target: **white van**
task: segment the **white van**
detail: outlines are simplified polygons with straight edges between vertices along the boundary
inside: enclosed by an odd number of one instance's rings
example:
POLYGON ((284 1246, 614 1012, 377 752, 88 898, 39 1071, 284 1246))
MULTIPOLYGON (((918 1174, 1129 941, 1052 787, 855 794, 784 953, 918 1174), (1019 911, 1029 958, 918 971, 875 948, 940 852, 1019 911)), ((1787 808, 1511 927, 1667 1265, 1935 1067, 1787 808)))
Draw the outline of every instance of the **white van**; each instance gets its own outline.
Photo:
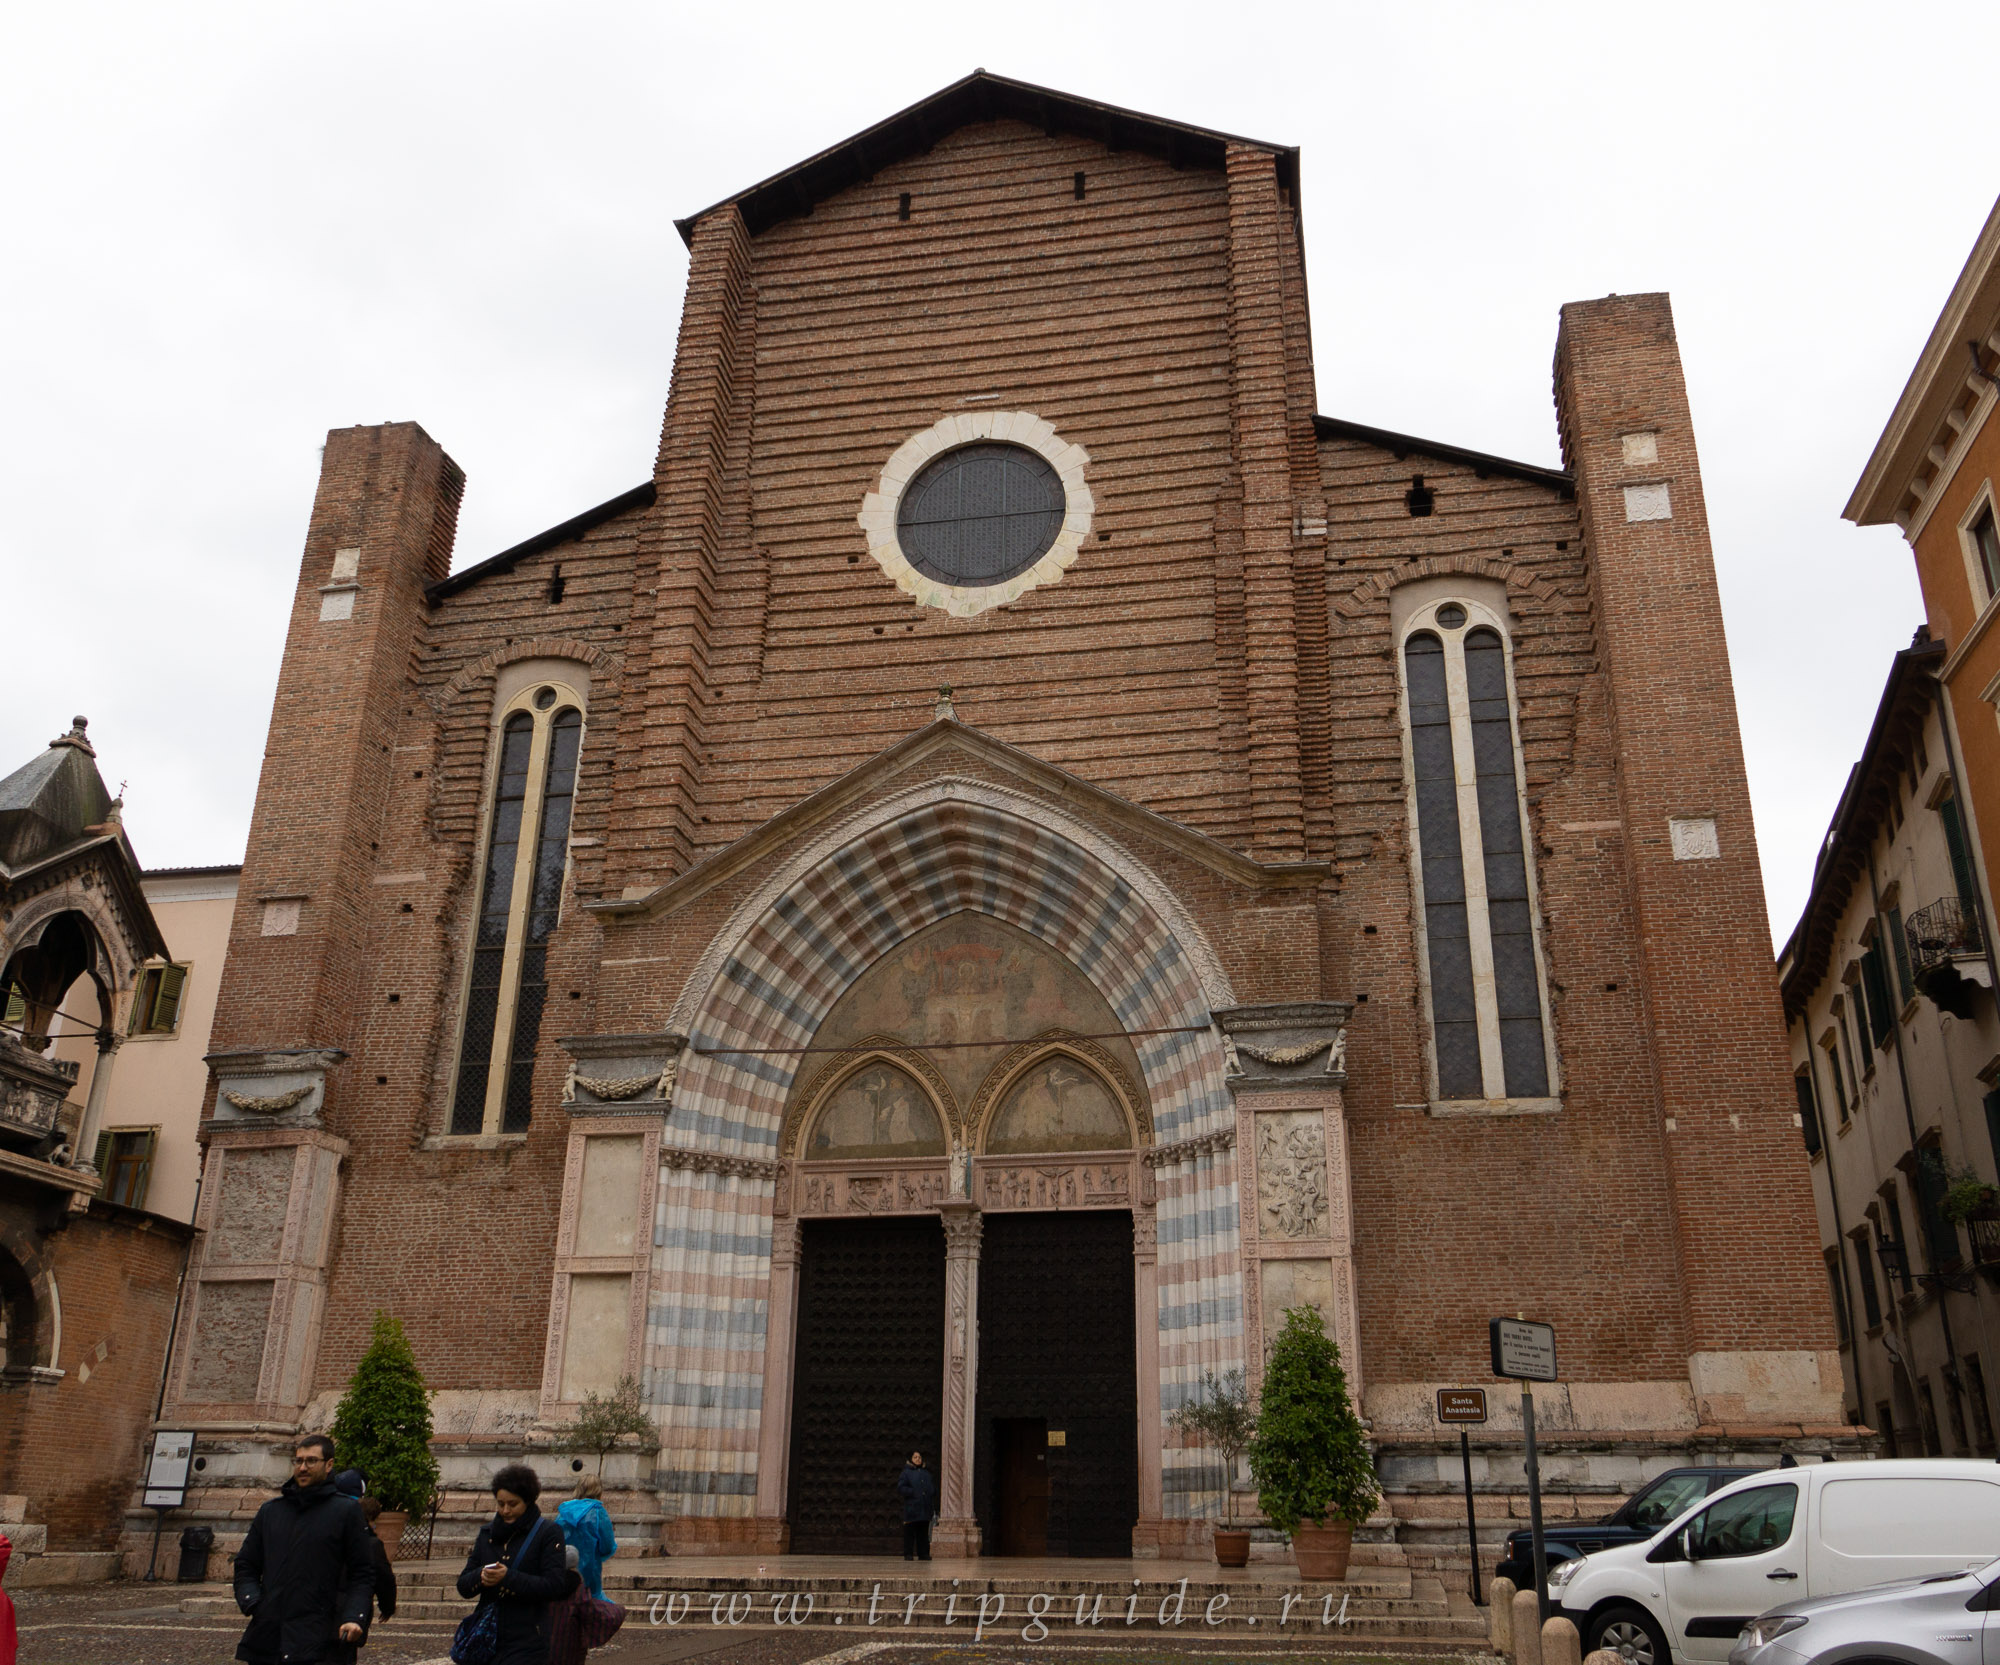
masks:
POLYGON ((1726 1661, 1742 1625, 1780 1603, 1838 1594, 1885 1582, 1977 1567, 2000 1558, 2000 1463, 1947 1460, 1884 1460, 1834 1463, 1770 1470, 1735 1481, 1685 1512, 1649 1541, 1597 1552, 1550 1570, 1550 1598, 1582 1633, 1584 1649, 1611 1648, 1632 1665, 1726 1661))

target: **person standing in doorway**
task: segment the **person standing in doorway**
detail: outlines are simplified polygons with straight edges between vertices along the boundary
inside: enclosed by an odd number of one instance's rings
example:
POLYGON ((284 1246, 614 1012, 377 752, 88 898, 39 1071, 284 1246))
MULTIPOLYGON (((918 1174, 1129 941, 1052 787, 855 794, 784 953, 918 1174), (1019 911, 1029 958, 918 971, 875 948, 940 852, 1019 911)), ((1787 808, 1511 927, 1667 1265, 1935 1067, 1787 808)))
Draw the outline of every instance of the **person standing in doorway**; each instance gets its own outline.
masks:
POLYGON ((902 1500, 904 1560, 930 1560, 930 1527, 937 1510, 938 1490, 934 1475, 925 1465, 922 1452, 918 1450, 912 1452, 895 1487, 902 1500))
POLYGON ((369 1623, 375 1576, 369 1535, 360 1506, 331 1485, 333 1441, 325 1435, 310 1435, 295 1444, 291 1476, 278 1495, 259 1509, 235 1561, 234 1592, 239 1608, 250 1620, 235 1657, 252 1665, 352 1665, 369 1623))

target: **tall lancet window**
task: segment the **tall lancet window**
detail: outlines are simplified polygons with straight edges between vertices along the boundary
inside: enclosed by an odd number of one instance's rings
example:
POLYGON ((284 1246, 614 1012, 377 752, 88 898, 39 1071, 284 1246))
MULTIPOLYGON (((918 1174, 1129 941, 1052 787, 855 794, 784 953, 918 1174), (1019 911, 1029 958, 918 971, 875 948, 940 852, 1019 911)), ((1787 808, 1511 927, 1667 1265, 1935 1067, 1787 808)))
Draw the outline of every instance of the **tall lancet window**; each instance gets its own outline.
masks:
POLYGON ((1420 605, 1404 622, 1402 654, 1421 966, 1429 1004, 1436 1099, 1443 1102, 1547 1099, 1551 1094, 1552 1071, 1503 618, 1477 601, 1450 599, 1420 605))
POLYGON ((467 976, 450 1126, 452 1134, 521 1132, 530 1124, 532 1078, 545 999, 547 948, 560 916, 578 759, 583 731, 582 701, 573 689, 559 683, 537 682, 510 699, 500 713, 485 838, 485 857, 467 976))

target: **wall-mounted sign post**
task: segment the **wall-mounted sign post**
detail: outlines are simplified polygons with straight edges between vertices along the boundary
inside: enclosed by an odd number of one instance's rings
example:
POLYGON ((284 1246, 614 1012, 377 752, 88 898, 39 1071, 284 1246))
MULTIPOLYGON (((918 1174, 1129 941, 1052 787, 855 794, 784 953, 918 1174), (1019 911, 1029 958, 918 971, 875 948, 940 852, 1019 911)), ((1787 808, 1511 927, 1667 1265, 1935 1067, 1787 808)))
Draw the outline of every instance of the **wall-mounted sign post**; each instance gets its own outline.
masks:
POLYGON ((1534 1577, 1540 1612, 1544 1622, 1550 1617, 1532 1392, 1532 1382, 1557 1380, 1555 1338, 1551 1324, 1496 1317, 1490 1321, 1491 1368, 1497 1377, 1521 1381, 1521 1403, 1529 1494, 1534 1577))
POLYGON ((1486 1395, 1484 1389, 1438 1389, 1436 1395, 1436 1415, 1441 1424, 1459 1426, 1471 1565, 1471 1595, 1475 1606, 1483 1605, 1480 1582, 1479 1550, 1470 1465, 1468 1425, 1485 1423, 1487 1419, 1486 1395))
POLYGON ((158 1546, 165 1515, 169 1510, 183 1506, 193 1461, 195 1435, 190 1431, 162 1431, 156 1432, 148 1461, 143 1504, 156 1510, 156 1524, 146 1581, 155 1581, 158 1546))

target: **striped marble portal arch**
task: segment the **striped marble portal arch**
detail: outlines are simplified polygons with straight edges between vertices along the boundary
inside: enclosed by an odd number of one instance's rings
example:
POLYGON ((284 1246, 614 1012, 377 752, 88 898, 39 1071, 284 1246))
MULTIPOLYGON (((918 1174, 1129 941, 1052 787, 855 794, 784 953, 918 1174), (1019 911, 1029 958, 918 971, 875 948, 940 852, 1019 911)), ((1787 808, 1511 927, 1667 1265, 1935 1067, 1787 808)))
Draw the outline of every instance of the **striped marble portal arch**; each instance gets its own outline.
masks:
MULTIPOLYGON (((1001 805, 954 796, 901 809, 827 849, 740 930, 692 1013, 664 1129, 645 1319, 644 1384, 662 1429, 661 1478, 684 1540, 782 1542, 792 1306, 799 1226, 778 1144, 788 1094, 816 1033, 838 998, 879 959, 922 930, 962 912, 980 914, 1032 936, 1087 978, 1130 1038, 1151 1110, 1154 1146, 1129 1163, 1142 1296, 1141 1401, 1141 1517, 1159 1518, 1161 1422, 1203 1372, 1244 1363, 1233 1094, 1197 955, 1142 892, 1162 893, 1158 881, 1082 827, 1072 836, 1001 805)), ((970 1154, 954 1149, 942 1197, 913 1187, 908 1210, 890 1196, 884 1210, 972 1215, 970 1154)), ((970 1521, 967 1475, 953 1473, 947 1432, 944 1515, 970 1521)))

